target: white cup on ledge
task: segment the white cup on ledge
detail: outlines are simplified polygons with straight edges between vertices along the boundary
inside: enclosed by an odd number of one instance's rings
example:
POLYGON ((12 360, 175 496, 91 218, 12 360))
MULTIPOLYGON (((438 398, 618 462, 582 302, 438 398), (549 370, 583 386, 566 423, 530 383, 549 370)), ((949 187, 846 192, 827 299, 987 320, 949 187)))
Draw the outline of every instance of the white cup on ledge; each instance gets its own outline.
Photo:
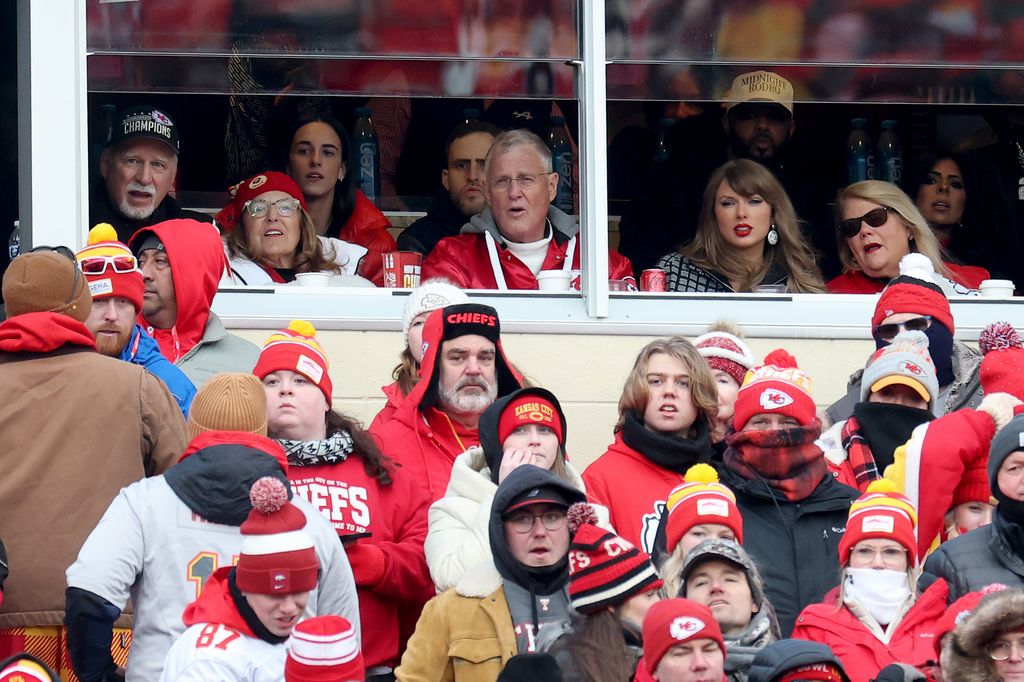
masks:
POLYGON ((564 292, 569 290, 570 280, 570 273, 562 270, 548 270, 539 272, 536 276, 539 290, 546 291, 555 291, 564 292))
POLYGON ((1012 280, 998 279, 988 279, 981 282, 980 286, 981 296, 988 298, 1009 298, 1013 296, 1014 286, 1012 280))

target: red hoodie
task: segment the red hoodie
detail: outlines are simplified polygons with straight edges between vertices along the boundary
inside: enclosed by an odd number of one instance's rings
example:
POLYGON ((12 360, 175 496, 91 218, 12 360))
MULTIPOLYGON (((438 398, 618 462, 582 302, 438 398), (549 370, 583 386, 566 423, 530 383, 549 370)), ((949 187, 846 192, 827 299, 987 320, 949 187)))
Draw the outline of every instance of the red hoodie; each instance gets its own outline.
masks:
POLYGON ((133 251, 152 233, 162 241, 167 254, 174 283, 177 314, 175 325, 169 329, 156 329, 140 314, 137 320, 157 342, 163 355, 174 364, 185 356, 203 337, 210 313, 210 309, 221 278, 228 264, 220 234, 213 225, 190 219, 175 219, 140 229, 130 238, 129 243, 133 251))

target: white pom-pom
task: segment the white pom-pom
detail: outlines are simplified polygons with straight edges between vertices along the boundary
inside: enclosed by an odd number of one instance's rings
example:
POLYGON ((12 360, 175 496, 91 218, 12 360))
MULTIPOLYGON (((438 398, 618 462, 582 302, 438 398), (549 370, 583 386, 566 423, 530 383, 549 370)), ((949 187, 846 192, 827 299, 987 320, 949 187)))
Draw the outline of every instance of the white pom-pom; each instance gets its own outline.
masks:
POLYGON ((902 258, 899 265, 899 270, 900 276, 907 276, 933 283, 935 282, 935 270, 932 261, 926 256, 920 253, 909 253, 902 258))

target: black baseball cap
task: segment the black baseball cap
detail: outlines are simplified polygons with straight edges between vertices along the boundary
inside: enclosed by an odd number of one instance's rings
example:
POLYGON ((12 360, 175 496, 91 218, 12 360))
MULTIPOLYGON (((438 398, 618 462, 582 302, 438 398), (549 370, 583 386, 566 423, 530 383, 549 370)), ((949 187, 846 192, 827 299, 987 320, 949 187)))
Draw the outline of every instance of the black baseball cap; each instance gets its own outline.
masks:
POLYGON ((169 116, 160 109, 150 106, 136 106, 123 110, 114 121, 107 147, 114 147, 126 142, 138 139, 153 139, 164 143, 171 148, 176 155, 180 153, 180 143, 177 127, 169 116))
POLYGON ((517 510, 534 504, 553 504, 567 508, 572 504, 563 491, 553 486, 541 486, 528 489, 513 499, 504 510, 503 516, 507 517, 517 510))

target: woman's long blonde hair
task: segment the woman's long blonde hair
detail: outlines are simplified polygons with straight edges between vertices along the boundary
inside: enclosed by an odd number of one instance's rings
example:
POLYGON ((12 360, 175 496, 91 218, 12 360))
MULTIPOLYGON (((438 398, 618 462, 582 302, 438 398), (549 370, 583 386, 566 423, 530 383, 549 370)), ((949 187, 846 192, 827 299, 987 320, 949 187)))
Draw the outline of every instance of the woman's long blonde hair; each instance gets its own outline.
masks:
POLYGON ((745 159, 737 159, 723 164, 712 173, 704 191, 701 211, 694 239, 679 251, 701 268, 721 273, 731 281, 740 283, 736 291, 749 291, 759 284, 774 265, 779 264, 788 274, 788 289, 793 292, 808 293, 824 293, 825 287, 814 251, 803 238, 794 208, 783 187, 771 172, 759 163, 745 159), (772 207, 772 221, 778 233, 779 241, 774 247, 765 240, 762 264, 754 270, 723 239, 715 213, 716 198, 719 186, 724 181, 741 196, 759 195, 772 207))
MULTIPOLYGON (((932 262, 936 272, 948 278, 953 277, 943 261, 941 248, 930 226, 912 199, 898 187, 892 183, 875 180, 867 180, 850 185, 839 191, 836 202, 836 219, 837 224, 843 220, 843 209, 845 201, 855 198, 887 207, 910 232, 909 247, 910 252, 918 252, 928 257, 932 262)), ((860 272, 861 268, 856 262, 846 239, 837 229, 836 234, 838 255, 845 270, 860 272)))
MULTIPOLYGON (((294 255, 293 268, 296 272, 326 272, 337 273, 340 269, 339 265, 327 259, 316 233, 315 225, 306 210, 300 206, 298 210, 300 218, 299 226, 300 238, 294 255)), ((262 252, 256 246, 249 243, 245 223, 247 215, 244 211, 242 218, 234 229, 228 232, 225 240, 231 257, 241 257, 258 264, 271 266, 264 259, 262 252)))

